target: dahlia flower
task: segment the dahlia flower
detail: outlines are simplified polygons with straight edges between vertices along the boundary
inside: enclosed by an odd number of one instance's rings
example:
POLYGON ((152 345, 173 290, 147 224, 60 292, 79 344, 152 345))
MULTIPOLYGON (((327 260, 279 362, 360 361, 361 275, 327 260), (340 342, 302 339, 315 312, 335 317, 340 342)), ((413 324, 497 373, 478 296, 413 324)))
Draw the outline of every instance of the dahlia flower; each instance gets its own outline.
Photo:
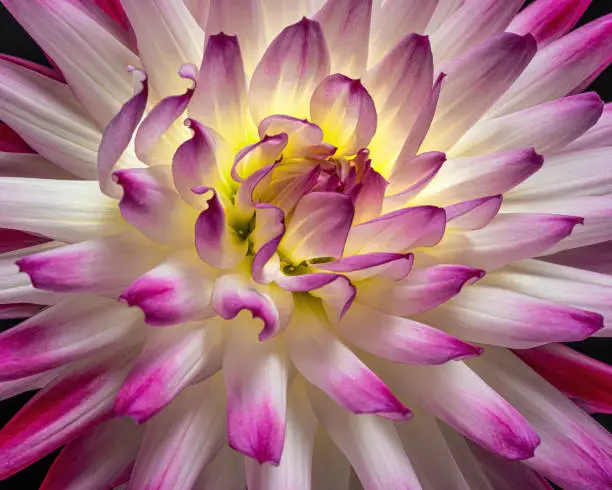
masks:
POLYGON ((589 0, 538 0, 521 11, 523 0, 1 0, 50 58, 53 69, 4 55, 0 60, 0 241, 0 315, 27 319, 0 335, 0 397, 40 390, 0 432, 0 477, 6 478, 64 445, 42 486, 45 490, 148 489, 189 490, 356 490, 550 489, 549 479, 567 490, 612 489, 612 438, 587 412, 612 412, 612 369, 561 344, 612 333, 610 258, 612 202, 612 112, 595 93, 580 93, 612 60, 612 15, 572 30, 589 0))

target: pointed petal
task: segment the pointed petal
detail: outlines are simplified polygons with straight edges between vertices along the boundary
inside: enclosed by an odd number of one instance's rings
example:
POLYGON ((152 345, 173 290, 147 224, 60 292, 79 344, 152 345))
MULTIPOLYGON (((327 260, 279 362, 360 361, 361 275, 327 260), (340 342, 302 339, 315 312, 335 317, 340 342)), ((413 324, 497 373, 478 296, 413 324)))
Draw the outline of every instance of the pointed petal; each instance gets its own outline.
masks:
POLYGON ((466 289, 459 295, 436 309, 425 314, 419 319, 469 341, 515 348, 528 348, 552 342, 569 342, 583 340, 603 327, 603 317, 599 314, 542 300, 526 295, 496 287, 485 285, 474 285, 466 289))
POLYGON ((222 352, 220 328, 216 325, 199 323, 149 332, 142 352, 121 387, 114 402, 114 412, 120 416, 129 416, 140 424, 147 421, 163 409, 188 386, 206 379, 220 370, 222 352))
POLYGON ((230 447, 262 463, 267 462, 278 465, 280 461, 285 437, 286 411, 286 399, 288 368, 280 339, 276 338, 257 343, 253 322, 242 317, 227 325, 228 332, 223 361, 223 367, 227 396, 227 413, 228 441, 230 447))
POLYGON ((206 382, 187 389, 156 417, 146 424, 145 433, 128 486, 135 489, 146 488, 192 488, 201 471, 214 457, 224 444, 223 402, 222 379, 218 376, 206 382))
POLYGON ((309 113, 310 96, 318 84, 329 72, 329 56, 323 33, 319 23, 304 18, 301 21, 284 29, 269 46, 254 72, 249 89, 249 100, 251 113, 256 124, 268 116, 275 114, 285 114, 304 119, 309 113))
POLYGON ((404 278, 411 271, 414 260, 413 254, 407 253, 394 253, 377 252, 367 254, 354 256, 350 256, 337 260, 316 265, 317 269, 337 273, 341 273, 353 281, 360 281, 372 277, 388 277, 395 280, 399 280, 404 278))
POLYGON ((450 360, 457 360, 475 356, 481 353, 482 349, 466 343, 444 332, 414 321, 401 317, 386 314, 357 302, 353 304, 344 319, 335 326, 345 338, 360 348, 377 356, 396 362, 412 364, 441 364, 450 360))
MULTIPOLYGON (((474 125, 495 102, 512 84, 529 63, 537 51, 535 40, 530 36, 523 37, 508 33, 502 33, 484 42, 460 57, 442 66, 443 73, 447 74, 438 103, 435 117, 420 151, 448 151, 459 138, 474 125)), ((509 0, 508 4, 515 3, 509 0)))
POLYGON ((311 120, 323 130, 326 140, 338 148, 337 155, 352 155, 367 147, 376 131, 377 125, 377 114, 373 99, 359 80, 352 79, 340 74, 334 74, 324 79, 317 87, 312 96, 310 103, 310 112, 311 120))
POLYGON ((445 210, 448 222, 453 222, 448 226, 451 228, 456 227, 468 230, 477 230, 482 228, 489 224, 495 217, 498 213, 502 204, 502 195, 498 195, 475 199, 458 203, 450 206, 445 207, 445 210))
POLYGON ((609 146, 610 141, 612 141, 612 104, 609 103, 604 105, 603 112, 597 122, 582 135, 560 150, 564 152, 571 152, 579 150, 583 150, 599 148, 609 146))
POLYGON ((138 43, 138 53, 151 77, 151 82, 155 90, 163 97, 180 93, 187 88, 186 82, 175 76, 181 66, 187 63, 198 65, 202 59, 202 52, 204 44, 204 34, 183 2, 166 2, 162 0, 153 0, 143 5, 137 0, 120 0, 134 29, 138 43))

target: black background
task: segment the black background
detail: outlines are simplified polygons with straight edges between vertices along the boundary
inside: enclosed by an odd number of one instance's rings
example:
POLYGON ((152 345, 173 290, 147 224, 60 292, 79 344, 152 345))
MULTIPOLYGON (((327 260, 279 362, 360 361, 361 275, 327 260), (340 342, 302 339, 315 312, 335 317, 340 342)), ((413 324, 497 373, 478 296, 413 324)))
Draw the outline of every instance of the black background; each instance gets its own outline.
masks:
MULTIPOLYGON (((49 65, 40 49, 7 12, 4 7, 0 5, 0 53, 9 54, 47 65, 49 65)), ((0 490, 34 490, 38 489, 48 468, 57 454, 56 451, 18 474, 0 483, 0 490)), ((610 339, 590 339, 583 342, 570 344, 573 348, 602 361, 612 365, 612 338, 610 339)), ((32 393, 21 395, 5 401, 0 402, 0 426, 4 426, 13 415, 31 398, 32 393)), ((595 90, 607 102, 612 101, 612 70, 608 69, 591 85, 590 90, 595 90)), ((612 12, 612 0, 594 0, 579 25, 612 12)), ((612 415, 595 415, 596 419, 607 428, 612 431, 612 415)), ((0 330, 4 330, 18 323, 18 321, 0 321, 0 330)))

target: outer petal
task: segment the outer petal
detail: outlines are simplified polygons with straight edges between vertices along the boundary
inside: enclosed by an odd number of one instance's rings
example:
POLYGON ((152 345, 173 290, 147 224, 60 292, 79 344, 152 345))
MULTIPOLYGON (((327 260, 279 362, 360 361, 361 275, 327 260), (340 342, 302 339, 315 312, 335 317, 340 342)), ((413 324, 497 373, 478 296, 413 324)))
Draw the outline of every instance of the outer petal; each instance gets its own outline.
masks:
POLYGON ((370 33, 370 28, 372 8, 372 0, 328 0, 312 19, 320 23, 330 51, 331 73, 340 73, 353 78, 359 78, 365 70, 368 57, 368 40, 370 33))
POLYGON ((612 139, 612 103, 604 105, 603 113, 594 126, 581 136, 573 141, 568 145, 560 150, 564 152, 571 152, 581 150, 600 148, 610 146, 612 139))
POLYGON ((86 435, 81 436, 67 444, 55 461, 46 476, 40 490, 80 490, 84 488, 94 489, 110 487, 124 471, 129 470, 136 456, 142 437, 142 430, 132 422, 126 419, 114 419, 101 425, 86 435))
POLYGON ((96 182, 78 181, 65 181, 0 177, 0 226, 38 234, 65 242, 79 241, 116 232, 120 226, 115 201, 102 194, 99 190, 96 182))
POLYGON ((163 255, 150 244, 131 233, 127 233, 82 242, 45 251, 24 257, 17 261, 20 271, 29 275, 36 288, 50 291, 66 293, 98 293, 115 295, 132 281, 158 263, 163 255))
POLYGON ((496 104, 488 114, 492 117, 505 115, 565 96, 610 62, 610 44, 612 40, 612 16, 609 15, 588 24, 553 42, 538 52, 533 61, 512 87, 496 104))
POLYGON ((321 264, 316 264, 317 269, 337 273, 342 273, 348 278, 354 281, 360 281, 372 277, 387 277, 396 280, 403 279, 411 271, 414 260, 413 254, 407 253, 390 253, 380 252, 361 255, 345 257, 342 259, 321 264))
POLYGON ((612 274, 612 250, 610 241, 604 241, 596 244, 565 250, 559 253, 548 256, 543 259, 553 263, 579 268, 583 270, 591 271, 606 274, 612 274))
POLYGON ((511 460, 531 458, 540 441, 538 436, 519 412, 490 387, 471 369, 463 362, 454 362, 436 366, 394 366, 388 369, 390 383, 400 394, 404 393, 434 415, 444 421, 456 430, 493 453, 511 460))
POLYGON ((533 3, 521 11, 512 21, 506 30, 523 35, 529 33, 533 35, 540 47, 542 47, 562 36, 572 29, 579 20, 593 0, 540 0, 533 3))
MULTIPOLYGON (((428 38, 411 33, 405 37, 376 65, 365 74, 363 82, 374 100, 378 115, 378 130, 369 146, 376 159, 384 162, 395 156, 412 129, 431 90, 433 82, 433 59, 428 38)), ((386 2, 398 4, 395 8, 400 8, 399 4, 406 4, 406 2, 386 2)), ((415 5, 419 2, 408 2, 415 5)))
POLYGON ((31 147, 57 165, 82 178, 93 180, 96 176, 96 167, 97 151, 102 132, 83 110, 66 85, 7 61, 0 59, 0 115, 31 147))
POLYGON ((612 481, 611 463, 612 453, 612 440, 606 430, 559 392, 505 349, 491 349, 482 360, 476 359, 470 361, 479 374, 523 413, 541 437, 542 443, 535 453, 535 457, 524 463, 562 487, 571 490, 581 490, 586 488, 597 490, 608 488, 612 481))
POLYGON ((153 87, 162 96, 174 95, 183 91, 187 88, 186 83, 175 75, 182 66, 187 63, 198 65, 202 58, 202 51, 204 44, 204 33, 192 16, 184 2, 168 2, 161 0, 152 0, 143 5, 137 0, 120 0, 129 18, 137 37, 139 55, 150 74, 153 87))
POLYGON ((222 379, 218 376, 203 384, 189 388, 156 417, 147 423, 144 436, 128 486, 129 489, 191 488, 203 468, 211 461, 224 444, 223 434, 224 428, 222 412, 223 408, 222 379))
MULTIPOLYGON (((508 33, 502 33, 484 42, 462 56, 443 65, 442 69, 447 75, 441 93, 434 120, 420 151, 447 151, 494 103, 511 85, 525 68, 536 53, 536 44, 533 38, 529 36, 523 37, 508 33)), ((471 2, 471 4, 478 4, 487 2, 471 2)), ((517 2, 508 0, 508 5, 517 2)))
POLYGON ((548 250, 554 245, 569 235, 576 225, 583 222, 582 218, 551 214, 523 213, 510 213, 498 215, 488 226, 482 229, 447 235, 441 246, 430 252, 441 262, 460 262, 464 264, 489 270, 500 268, 514 261, 539 255, 548 250))
POLYGON ((414 315, 438 306, 458 294, 465 285, 473 283, 484 276, 484 270, 458 265, 438 265, 426 268, 414 270, 404 279, 398 282, 381 279, 374 279, 359 284, 359 301, 380 310, 393 315, 404 316, 414 315))
POLYGON ((421 323, 397 316, 389 315, 368 307, 358 302, 353 304, 344 318, 336 327, 344 337, 360 348, 377 356, 396 362, 412 364, 441 364, 450 360, 456 360, 479 355, 483 350, 466 343, 452 336, 421 323))
POLYGON ((354 216, 354 207, 349 196, 336 193, 313 192, 306 195, 299 202, 289 222, 284 236, 278 248, 296 265, 307 259, 325 257, 341 258, 344 249, 346 238, 354 216))
POLYGON ((213 128, 234 146, 235 151, 247 144, 250 134, 254 129, 248 120, 247 107, 247 87, 240 46, 237 37, 221 33, 209 36, 199 72, 198 83, 189 111, 191 117, 213 128))
POLYGON ((495 217, 498 213, 502 204, 502 195, 495 195, 457 203, 453 205, 445 207, 445 210, 448 222, 452 222, 449 227, 456 227, 468 230, 477 230, 482 228, 489 224, 495 217))
POLYGON ((270 45, 256 69, 251 80, 249 99, 251 113, 256 124, 269 115, 278 114, 285 114, 300 118, 308 117, 310 96, 318 84, 329 72, 329 56, 322 29, 318 23, 304 18, 300 22, 284 29, 270 45))
POLYGON ((7 177, 23 177, 49 179, 64 180, 70 180, 75 179, 75 175, 68 172, 52 163, 48 160, 40 155, 32 153, 16 153, 0 152, 0 176, 7 177))
POLYGON ((95 366, 81 366, 72 373, 62 377, 40 392, 31 399, 0 432, 0 446, 4 455, 0 469, 0 477, 4 479, 26 467, 110 416, 113 398, 118 387, 127 372, 129 358, 124 355, 95 366))
POLYGON ((318 311, 306 303, 301 303, 297 307, 290 325, 284 335, 290 358, 300 373, 311 383, 321 389, 337 403, 353 413, 378 413, 394 418, 404 419, 410 417, 410 411, 404 407, 378 377, 347 347, 327 329, 322 311, 318 311))
POLYGON ((455 298, 422 316, 422 320, 469 341, 515 348, 528 348, 552 342, 569 342, 583 340, 603 327, 603 318, 599 314, 542 300, 496 287, 481 285, 475 285, 465 290, 455 298))
POLYGON ((431 37, 432 47, 436 63, 441 63, 452 59, 466 52, 484 40, 504 30, 508 24, 518 11, 524 2, 523 0, 485 0, 476 2, 466 1, 435 30, 431 37))
POLYGON ((312 96, 310 103, 310 115, 313 122, 323 129, 326 140, 338 148, 337 155, 353 155, 367 146, 376 132, 377 122, 377 114, 373 99, 359 80, 354 80, 340 74, 334 74, 324 79, 317 87, 312 96))
POLYGON ((223 372, 225 380, 227 396, 227 418, 229 446, 234 449, 254 458, 261 463, 268 462, 279 465, 285 437, 287 376, 287 364, 280 339, 270 339, 265 342, 257 343, 253 330, 255 326, 243 317, 227 325, 228 333, 223 361, 223 372))
POLYGON ((133 417, 139 424, 145 422, 162 410, 185 388, 194 383, 207 379, 220 369, 222 356, 221 333, 218 325, 197 323, 167 329, 151 331, 148 335, 141 353, 118 393, 114 405, 114 410, 117 415, 133 417))
POLYGON ((157 326, 167 326, 195 320, 200 320, 214 315, 210 302, 215 271, 201 262, 195 254, 188 253, 172 257, 137 279, 126 289, 121 293, 120 299, 129 305, 139 307, 145 314, 145 321, 148 325, 157 326))
POLYGON ((231 449, 225 445, 217 454, 213 460, 205 466, 194 486, 194 488, 201 490, 217 490, 222 488, 224 490, 244 490, 246 483, 244 467, 244 457, 239 453, 231 449))
POLYGON ((540 153, 545 153, 565 146, 580 136, 596 123, 602 114, 603 103, 596 93, 590 92, 543 104, 512 114, 482 121, 473 127, 448 153, 452 156, 469 156, 518 149, 532 146, 540 153), (558 124, 551 125, 550 120, 555 120, 558 124))
POLYGON ((251 270, 252 276, 257 282, 266 283, 271 281, 273 277, 268 277, 265 268, 276 252, 279 244, 285 232, 284 215, 282 211, 274 206, 262 204, 259 204, 256 210, 255 222, 256 224, 251 236, 254 255, 251 270))
POLYGON ((342 451, 350 461, 365 488, 372 490, 384 490, 390 488, 401 490, 421 490, 420 486, 391 421, 372 415, 365 414, 359 415, 352 414, 331 402, 325 395, 314 388, 310 388, 308 395, 316 415, 335 443, 342 451))
POLYGON ((78 99, 103 128, 118 111, 122 103, 130 97, 131 91, 130 77, 125 72, 125 66, 138 64, 138 57, 127 48, 127 40, 116 24, 100 10, 86 4, 92 2, 63 2, 60 9, 55 3, 44 0, 35 0, 28 2, 16 0, 3 0, 4 5, 60 68, 78 99))
MULTIPOLYGON (((0 59, 5 60, 23 67, 27 69, 38 73, 50 78, 54 80, 62 83, 66 83, 65 79, 57 67, 52 68, 24 59, 18 57, 5 54, 0 54, 0 59)), ((51 62, 47 56, 48 61, 51 62)))

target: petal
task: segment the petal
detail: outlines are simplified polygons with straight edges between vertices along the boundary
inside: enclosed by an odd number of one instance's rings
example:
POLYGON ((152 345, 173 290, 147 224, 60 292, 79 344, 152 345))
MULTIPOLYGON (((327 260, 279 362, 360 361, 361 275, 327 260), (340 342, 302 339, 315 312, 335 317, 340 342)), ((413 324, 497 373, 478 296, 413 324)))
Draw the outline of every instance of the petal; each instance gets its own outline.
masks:
POLYGON ((66 83, 65 79, 57 67, 51 68, 26 59, 24 59, 6 54, 0 54, 0 59, 2 59, 23 67, 27 69, 43 75, 61 83, 66 83))
POLYGON ((278 466, 270 465, 261 465, 250 459, 246 461, 249 488, 255 490, 284 490, 288 488, 295 490, 311 490, 311 471, 315 431, 318 423, 306 397, 301 383, 294 382, 289 392, 287 412, 287 430, 281 462, 278 466))
POLYGON ((450 335, 421 323, 397 316, 389 315, 357 302, 349 310, 347 314, 336 327, 345 338, 358 347, 379 357, 400 363, 417 364, 441 364, 450 360, 457 360, 475 356, 480 354, 482 349, 466 343, 450 335))
POLYGON ((303 197, 299 202, 287 226, 285 234, 278 248, 296 265, 307 259, 323 257, 331 257, 338 258, 342 256, 345 244, 354 215, 354 207, 350 197, 342 194, 325 192, 312 192, 303 197))
POLYGON ((142 438, 142 430, 126 419, 114 419, 104 423, 85 435, 81 436, 67 444, 56 459, 46 476, 40 490, 77 490, 85 488, 109 488, 124 471, 129 469, 135 458, 142 438))
POLYGON ((540 0, 533 3, 521 11, 512 21, 506 31, 523 35, 528 33, 532 34, 538 43, 540 48, 559 38, 571 30, 585 12, 590 4, 591 0, 540 0))
POLYGON ((57 63, 75 95, 101 127, 105 126, 119 110, 122 103, 130 97, 131 91, 130 77, 124 72, 127 65, 138 65, 138 57, 127 48, 127 39, 115 23, 100 10, 90 8, 80 2, 71 2, 63 4, 60 9, 54 3, 43 0, 37 0, 25 3, 17 0, 2 0, 5 6, 45 52, 57 63))
POLYGON ((0 253, 4 253, 29 247, 48 242, 48 239, 35 235, 17 230, 7 229, 0 229, 0 253))
POLYGON ((246 486, 244 466, 243 462, 244 458, 241 454, 231 449, 227 446, 223 446, 212 461, 205 466, 194 486, 199 490, 217 490, 222 488, 224 490, 244 490, 246 486))
POLYGON ((111 181, 113 170, 129 145, 133 135, 144 113, 148 98, 148 81, 146 73, 130 66, 128 70, 133 74, 134 86, 134 94, 121 108, 105 128, 98 152, 97 167, 101 191, 113 197, 117 197, 121 195, 115 184, 111 181))
POLYGON ((503 31, 522 6, 525 0, 482 0, 484 1, 472 2, 466 1, 442 23, 431 36, 432 49, 434 53, 434 58, 437 64, 456 58, 492 36, 503 31))
POLYGON ((255 222, 256 224, 251 236, 254 255, 251 270, 252 277, 258 282, 265 283, 271 282, 272 278, 266 276, 265 266, 276 253, 279 244, 285 232, 284 215, 282 211, 274 206, 262 204, 259 204, 256 210, 255 222))
POLYGON ((542 300, 526 295, 487 285, 476 285, 466 289, 459 295, 436 309, 424 314, 420 319, 466 340, 476 342, 515 348, 528 348, 552 342, 569 342, 583 340, 603 327, 603 318, 599 314, 542 300))
POLYGON ((0 399, 5 400, 26 392, 37 391, 44 388, 64 372, 64 368, 60 368, 53 370, 49 370, 42 373, 14 380, 0 382, 0 399))
POLYGON ((168 329, 155 330, 149 333, 142 351, 119 391, 114 403, 114 412, 120 416, 129 416, 140 424, 147 421, 163 409, 189 385, 205 380, 220 370, 222 353, 221 332, 217 325, 197 323, 168 329))
POLYGON ((22 322, 18 325, 0 334, 0 356, 2 360, 3 368, 0 379, 11 380, 40 373, 89 356, 115 346, 132 344, 139 339, 139 316, 113 301, 98 297, 80 297, 65 300, 22 322))
POLYGON ((214 457, 224 444, 223 403, 222 379, 218 376, 204 383, 190 388, 183 393, 156 417, 146 424, 144 436, 129 483, 129 488, 192 488, 201 471, 214 457))
POLYGON ((594 245, 586 246, 572 249, 568 249, 556 254, 547 256, 543 259, 551 262, 578 268, 585 270, 606 274, 612 273, 611 253, 612 251, 611 242, 604 241, 594 245))
POLYGON ((438 265, 426 268, 414 270, 399 282, 379 279, 373 279, 359 284, 358 295, 359 301, 391 315, 408 316, 423 312, 442 304, 459 293, 465 285, 471 284, 484 276, 484 271, 460 265, 438 265))
POLYGON ((0 124, 0 152, 5 153, 34 154, 36 153, 12 128, 2 121, 0 124))
POLYGON ((606 430, 559 392, 505 349, 492 349, 481 359, 475 359, 470 362, 481 376, 523 413, 540 436, 542 443, 536 451, 535 457, 524 463, 555 483, 569 490, 598 489, 609 487, 612 480, 611 466, 612 448, 612 440, 606 430))
POLYGON ((516 355, 550 383, 565 394, 582 408, 589 412, 602 413, 612 413, 612 401, 611 392, 612 372, 610 366, 580 353, 562 344, 550 344, 527 350, 514 351, 516 355))
MULTIPOLYGON (((447 74, 438 103, 435 117, 420 151, 447 151, 479 119, 512 84, 532 59, 537 49, 534 39, 530 36, 523 37, 508 33, 502 33, 484 42, 460 57, 442 66, 443 73, 447 74)), ((517 3, 509 0, 508 4, 517 3)))
POLYGON ((508 114, 565 96, 596 72, 603 66, 607 66, 610 60, 610 41, 612 34, 612 16, 609 15, 588 24, 553 42, 538 52, 533 61, 511 88, 497 102, 488 115, 494 117, 508 114))
POLYGON ((242 317, 227 325, 226 345, 223 360, 223 371, 227 395, 227 412, 228 442, 230 447, 262 463, 267 462, 278 465, 280 461, 285 437, 287 376, 287 362, 283 353, 280 339, 275 338, 260 342, 256 342, 254 322, 242 317))
POLYGON ((41 306, 33 304, 21 303, 13 303, 11 304, 6 304, 0 305, 0 320, 7 320, 16 319, 29 318, 33 316, 37 313, 41 311, 41 306))
POLYGON ((389 184, 377 171, 370 167, 366 171, 360 182, 361 186, 355 202, 355 212, 354 223, 357 224, 371 220, 379 216, 382 212, 386 189, 389 184))
POLYGON ((18 153, 0 152, 0 176, 7 177, 21 177, 62 180, 71 180, 75 179, 75 175, 68 172, 52 163, 48 160, 40 155, 33 153, 18 153))
POLYGON ((267 116, 277 114, 285 114, 304 119, 309 113, 310 96, 318 84, 329 72, 329 56, 323 33, 319 23, 304 18, 299 22, 284 29, 272 42, 257 66, 251 80, 249 95, 250 110, 256 125, 267 116))
POLYGON ((427 26, 425 33, 428 34, 435 31, 439 26, 457 10, 464 4, 464 0, 438 0, 436 8, 432 17, 427 26))
POLYGON ((368 56, 368 42, 372 9, 372 0, 328 0, 312 19, 319 22, 323 31, 330 53, 331 73, 340 73, 353 78, 359 78, 365 70, 368 56))
POLYGON ((162 0, 153 0, 142 6, 138 0, 121 0, 122 5, 134 29, 137 38, 139 55, 151 77, 151 82, 155 90, 163 97, 179 93, 187 89, 187 84, 175 76, 182 65, 189 63, 198 65, 202 59, 202 51, 204 44, 204 33, 192 16, 184 2, 166 2, 162 0))
POLYGON ((233 179, 238 182, 243 182, 244 180, 265 167, 273 164, 281 158, 284 149, 287 145, 288 141, 288 135, 284 133, 280 133, 272 136, 265 136, 258 142, 242 149, 237 153, 232 167, 231 174, 233 179))
POLYGON ((543 168, 531 178, 514 189, 508 194, 507 198, 525 201, 557 198, 584 195, 603 195, 612 193, 612 147, 598 148, 547 156, 543 168))
POLYGON ((482 121, 474 126, 448 153, 452 156, 470 156, 518 149, 533 146, 538 153, 545 153, 563 147, 583 134, 596 123, 602 114, 603 102, 595 92, 589 92, 543 104, 508 115, 482 121), (549 124, 552 119, 558 122, 553 125, 549 124))
POLYGON ((337 403, 349 411, 360 414, 375 413, 406 419, 410 417, 410 411, 404 407, 384 384, 355 354, 329 331, 323 316, 323 311, 317 310, 317 306, 302 302, 296 309, 291 323, 285 333, 284 337, 290 358, 303 377, 312 384, 322 390, 337 403))
POLYGON ((464 435, 489 451, 510 460, 531 458, 540 442, 538 436, 518 411, 514 408, 477 375, 466 363, 459 361, 436 366, 417 366, 395 365, 388 369, 389 382, 400 394, 404 393, 434 415, 439 418, 464 435))
POLYGON ((237 37, 222 33, 209 36, 199 72, 198 84, 189 109, 190 116, 204 124, 211 127, 229 141, 235 150, 239 149, 247 144, 254 129, 247 115, 247 87, 240 46, 237 37))
POLYGON ((152 244, 131 233, 126 233, 87 241, 52 249, 24 257, 17 261, 20 271, 29 275, 36 288, 45 290, 66 293, 103 293, 115 295, 132 281, 158 263, 162 258, 162 254, 157 250, 152 248, 152 244))
POLYGON ((388 277, 395 280, 399 280, 404 278, 411 271, 414 260, 413 254, 407 253, 394 253, 377 252, 367 254, 354 256, 350 256, 337 260, 320 264, 316 264, 317 269, 337 273, 341 273, 353 281, 360 281, 373 276, 380 277, 388 277))
POLYGON ((9 422, 0 432, 0 447, 4 455, 0 469, 0 477, 5 479, 48 454, 95 425, 109 417, 115 392, 127 372, 129 358, 124 354, 102 364, 91 366, 82 366, 72 373, 62 377, 43 390, 37 393, 9 422))
POLYGON ((310 103, 310 112, 311 120, 323 130, 326 140, 338 148, 337 155, 352 155, 366 147, 376 132, 377 122, 377 114, 373 99, 359 80, 352 79, 340 74, 334 74, 324 79, 317 87, 312 96, 310 103))
POLYGON ((120 227, 120 222, 115 201, 102 194, 99 190, 97 182, 35 179, 0 177, 0 217, 0 227, 4 227, 38 234, 65 242, 79 241, 116 232, 120 227))
POLYGON ((217 194, 213 189, 206 187, 201 187, 193 190, 198 194, 213 192, 212 196, 208 202, 208 208, 200 213, 195 224, 195 245, 198 254, 203 261, 215 268, 228 269, 238 264, 244 257, 247 251, 248 244, 227 222, 225 212, 217 194))
POLYGON ((391 488, 404 490, 421 488, 403 448, 391 421, 373 415, 363 414, 359 415, 353 414, 336 405, 322 393, 314 388, 309 388, 308 393, 315 414, 333 440, 350 461, 362 484, 369 490, 383 490, 391 488))
POLYGON ((214 316, 214 312, 210 306, 210 302, 215 271, 201 262, 196 255, 190 253, 173 256, 135 280, 121 294, 120 299, 130 306, 136 306, 144 312, 146 324, 153 326, 167 326, 214 316))
POLYGON ((60 167, 82 178, 89 179, 96 179, 96 161, 101 132, 94 122, 83 110, 66 85, 53 80, 0 58, 0 117, 16 131, 30 147, 60 167))
POLYGON ((499 194, 504 194, 540 170, 545 159, 532 149, 520 149, 474 157, 458 157, 446 161, 432 182, 422 190, 418 197, 418 201, 446 205, 461 201, 499 194))
MULTIPOLYGON (((385 57, 365 74, 362 82, 374 100, 378 115, 378 130, 370 145, 371 152, 380 161, 384 162, 394 157, 401 148, 402 144, 412 129, 431 90, 433 82, 433 60, 428 38, 415 34, 410 34, 400 40, 385 57)), ((394 1, 385 4, 396 3, 395 9, 401 8, 399 4, 411 3, 415 6, 417 2, 406 2, 394 1)), ((389 34, 395 35, 396 31, 389 34)))
POLYGON ((352 255, 364 254, 374 252, 406 252, 410 247, 421 246, 431 246, 439 242, 444 232, 445 215, 443 209, 430 206, 422 206, 398 210, 367 222, 358 225, 351 228, 346 243, 345 255, 352 255))
POLYGON ((306 157, 319 158, 329 156, 335 153, 336 149, 330 145, 322 143, 323 137, 323 131, 315 124, 311 123, 306 120, 284 115, 271 115, 260 122, 258 129, 260 138, 264 139, 267 136, 273 136, 282 133, 287 134, 288 138, 287 146, 283 150, 283 159, 288 159, 296 157, 306 157))
POLYGON ((500 210, 502 203, 502 195, 498 195, 475 199, 458 203, 445 208, 447 221, 452 223, 449 227, 456 227, 468 230, 475 230, 483 228, 493 220, 500 210))
POLYGON ((259 290, 244 281, 241 277, 234 275, 224 275, 215 281, 212 296, 212 306, 219 316, 227 320, 237 317, 242 310, 249 310, 253 317, 263 320, 264 326, 259 335, 259 340, 263 341, 275 335, 284 329, 288 324, 293 308, 292 296, 272 287, 265 288, 261 285, 259 290))
POLYGON ((602 115, 594 125, 581 136, 562 149, 563 152, 571 152, 581 150, 600 148, 609 146, 609 143, 612 139, 612 104, 605 104, 602 115))
POLYGON ((437 1, 428 2, 424 4, 416 0, 389 0, 384 2, 375 1, 372 19, 372 32, 370 36, 370 53, 369 62, 370 66, 393 51, 401 43, 403 38, 413 33, 423 34, 427 25, 437 6, 437 1))
POLYGON ((575 217, 551 214, 525 213, 510 213, 497 215, 490 224, 482 229, 448 234, 440 246, 430 252, 439 261, 448 263, 459 262, 474 267, 478 267, 488 270, 498 269, 514 261, 539 255, 548 250, 554 245, 568 236, 577 224, 582 223, 583 219, 575 217))
POLYGON ((181 199, 174 189, 170 166, 156 166, 139 169, 127 169, 115 171, 112 178, 123 190, 123 196, 119 204, 119 208, 124 219, 129 223, 137 228, 145 235, 155 241, 168 244, 186 243, 193 240, 191 232, 196 218, 196 212, 181 199))

